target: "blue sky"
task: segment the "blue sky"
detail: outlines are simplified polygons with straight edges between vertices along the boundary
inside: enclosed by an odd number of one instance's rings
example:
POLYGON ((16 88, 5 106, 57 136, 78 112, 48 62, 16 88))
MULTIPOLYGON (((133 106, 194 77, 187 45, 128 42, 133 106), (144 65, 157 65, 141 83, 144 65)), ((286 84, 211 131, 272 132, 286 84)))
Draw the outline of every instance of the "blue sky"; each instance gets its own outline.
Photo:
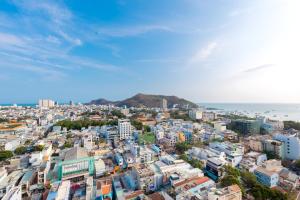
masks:
POLYGON ((68 0, 64 1, 4 0, 0 2, 0 103, 18 103, 35 102, 40 98, 49 98, 62 102, 70 100, 84 102, 103 97, 108 99, 117 100, 129 97, 139 92, 155 94, 177 95, 198 102, 300 102, 300 69, 298 55, 300 45, 299 0, 253 0, 249 1, 217 0, 213 1, 203 0, 158 0, 148 1, 144 0, 90 1, 68 0))

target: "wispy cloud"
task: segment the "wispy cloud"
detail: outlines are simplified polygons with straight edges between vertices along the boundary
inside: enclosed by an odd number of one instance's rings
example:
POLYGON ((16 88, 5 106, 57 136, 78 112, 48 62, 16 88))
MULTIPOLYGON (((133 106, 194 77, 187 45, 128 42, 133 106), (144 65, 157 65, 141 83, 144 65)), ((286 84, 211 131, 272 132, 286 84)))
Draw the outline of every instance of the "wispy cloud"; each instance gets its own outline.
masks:
POLYGON ((228 15, 230 17, 235 17, 240 16, 244 14, 246 14, 250 12, 251 8, 247 7, 249 8, 237 8, 229 12, 228 15))
POLYGON ((273 64, 262 64, 264 65, 260 65, 244 70, 243 73, 250 73, 259 71, 269 68, 271 68, 277 65, 273 64))
POLYGON ((168 58, 152 58, 150 59, 140 59, 136 60, 136 62, 143 63, 176 63, 182 61, 182 59, 168 58))
MULTIPOLYGON (((120 67, 115 65, 86 57, 72 54, 72 49, 77 47, 83 45, 85 39, 91 39, 79 31, 76 31, 77 35, 74 35, 74 30, 80 30, 77 26, 84 27, 89 30, 91 28, 80 23, 74 22, 76 18, 69 9, 59 2, 30 0, 11 1, 21 10, 18 14, 9 16, 4 13, 0 13, 0 51, 1 69, 7 69, 14 68, 29 71, 39 75, 43 78, 50 77, 55 77, 59 78, 68 76, 68 74, 75 70, 79 70, 88 68, 98 70, 113 72, 120 71, 120 67)), ((119 49, 115 46, 111 45, 106 47, 112 51, 117 57, 119 49)))
POLYGON ((61 24, 62 22, 70 20, 73 16, 71 11, 62 4, 58 4, 57 0, 55 3, 52 1, 44 0, 46 1, 28 0, 14 0, 13 2, 20 8, 24 11, 30 12, 32 13, 29 14, 33 14, 32 12, 38 12, 42 11, 42 12, 47 14, 50 19, 51 19, 58 24, 61 24))
POLYGON ((203 61, 207 59, 213 52, 216 48, 217 48, 218 44, 217 42, 210 42, 210 43, 206 45, 206 46, 202 48, 193 55, 188 61, 189 64, 191 64, 203 61))
POLYGON ((19 38, 12 34, 5 33, 1 33, 0 31, 0 46, 1 44, 16 45, 22 45, 24 44, 22 40, 22 39, 19 38))
POLYGON ((121 27, 113 27, 99 28, 97 32, 100 35, 112 37, 123 37, 134 36, 150 32, 155 31, 164 31, 168 32, 173 30, 170 27, 161 25, 131 25, 133 26, 121 27))

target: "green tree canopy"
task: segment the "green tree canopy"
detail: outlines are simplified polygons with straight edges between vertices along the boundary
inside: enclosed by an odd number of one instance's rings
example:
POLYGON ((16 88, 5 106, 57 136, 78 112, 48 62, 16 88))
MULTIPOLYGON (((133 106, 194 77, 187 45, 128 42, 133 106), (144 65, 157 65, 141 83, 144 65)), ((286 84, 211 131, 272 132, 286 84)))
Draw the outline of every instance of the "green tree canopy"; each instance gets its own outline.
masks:
POLYGON ((143 125, 142 122, 135 120, 131 120, 131 124, 138 130, 142 130, 143 129, 143 125))
POLYGON ((15 154, 20 155, 25 154, 27 150, 28 149, 24 146, 20 146, 16 148, 14 152, 15 154))
POLYGON ((221 180, 220 182, 222 186, 223 187, 227 187, 235 184, 240 185, 240 183, 237 177, 235 177, 231 175, 225 175, 221 180))
POLYGON ((0 161, 3 161, 8 159, 12 157, 13 157, 13 153, 11 151, 3 150, 5 151, 0 151, 0 161))
POLYGON ((34 150, 37 151, 42 151, 44 149, 44 145, 36 145, 35 147, 34 145, 34 150))
POLYGON ((179 142, 175 144, 175 148, 178 153, 181 154, 182 154, 186 151, 191 148, 191 145, 187 144, 189 143, 183 142, 179 142))

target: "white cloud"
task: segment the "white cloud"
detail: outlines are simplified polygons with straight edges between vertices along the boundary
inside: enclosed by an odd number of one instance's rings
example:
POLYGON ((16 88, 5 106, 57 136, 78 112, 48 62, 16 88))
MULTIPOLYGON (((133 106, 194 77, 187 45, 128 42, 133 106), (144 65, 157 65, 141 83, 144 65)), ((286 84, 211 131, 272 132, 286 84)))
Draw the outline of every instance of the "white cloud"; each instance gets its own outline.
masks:
POLYGON ((49 18, 53 20, 54 23, 60 24, 71 19, 73 15, 71 14, 73 13, 62 4, 58 4, 58 2, 51 1, 25 0, 15 0, 14 2, 17 6, 25 11, 31 12, 31 14, 33 14, 32 12, 37 11, 37 12, 41 11, 49 16, 49 18))
POLYGON ((217 42, 212 42, 210 43, 206 46, 202 48, 193 55, 188 61, 189 65, 190 64, 201 62, 206 60, 214 51, 217 47, 218 46, 217 42))
POLYGON ((181 60, 177 58, 178 59, 172 58, 151 58, 149 59, 140 59, 136 60, 136 62, 143 63, 176 63, 181 61, 181 60))
POLYGON ((274 64, 261 64, 263 65, 259 65, 245 70, 243 72, 247 73, 260 71, 264 69, 271 68, 275 66, 274 64))
POLYGON ((166 31, 168 32, 173 30, 171 28, 167 26, 157 25, 136 25, 138 26, 119 27, 113 27, 99 28, 98 30, 98 34, 106 36, 115 37, 123 37, 134 36, 142 34, 149 32, 156 31, 166 31))
POLYGON ((78 46, 82 45, 82 41, 80 39, 71 37, 71 36, 64 32, 60 30, 59 29, 58 34, 59 34, 67 41, 74 45, 78 46))
POLYGON ((50 35, 45 39, 48 41, 48 42, 56 44, 61 44, 61 42, 57 37, 50 35))
MULTIPOLYGON (((65 7, 57 2, 47 1, 41 1, 30 0, 28 1, 13 1, 21 11, 18 15, 7 15, 4 13, 0 13, 0 59, 1 63, 0 68, 5 70, 15 68, 33 72, 34 73, 40 75, 44 78, 48 76, 55 77, 62 77, 70 73, 75 70, 81 70, 86 68, 112 72, 119 71, 120 67, 115 65, 103 62, 101 60, 88 58, 88 57, 72 55, 71 50, 83 44, 81 37, 88 37, 79 31, 75 38, 73 30, 78 30, 78 25, 87 32, 92 28, 82 23, 73 23, 75 16, 65 7), (9 31, 1 24, 9 18, 9 31)), ((118 47, 110 45, 105 47, 113 51, 114 55, 118 55, 118 47)))
POLYGON ((1 44, 12 45, 22 45, 25 43, 20 38, 12 34, 2 33, 0 31, 0 46, 1 44))

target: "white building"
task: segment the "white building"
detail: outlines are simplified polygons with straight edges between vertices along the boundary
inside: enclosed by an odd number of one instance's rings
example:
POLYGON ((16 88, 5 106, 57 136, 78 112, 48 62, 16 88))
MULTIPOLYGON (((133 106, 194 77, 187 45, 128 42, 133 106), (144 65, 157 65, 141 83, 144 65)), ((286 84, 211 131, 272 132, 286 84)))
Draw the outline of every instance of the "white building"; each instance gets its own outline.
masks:
POLYGON ((40 100, 39 101, 39 107, 42 108, 50 108, 54 107, 55 103, 53 100, 46 99, 42 99, 40 100))
POLYGON ((22 198, 21 188, 19 187, 15 187, 11 188, 3 197, 2 200, 21 200, 22 198))
POLYGON ((274 136, 274 139, 280 141, 284 143, 283 154, 283 159, 290 159, 295 160, 300 159, 300 142, 299 133, 295 133, 293 134, 278 134, 274 136))
POLYGON ((37 172, 37 180, 39 184, 46 184, 47 180, 47 176, 50 170, 50 161, 45 161, 47 162, 43 162, 39 168, 37 172))
POLYGON ((64 181, 63 181, 59 187, 57 192, 57 196, 56 199, 59 200, 68 200, 70 195, 70 192, 71 182, 68 180, 64 181))
POLYGON ((226 129, 226 124, 223 122, 215 122, 214 125, 214 129, 216 129, 216 131, 221 132, 225 131, 226 129))
POLYGON ((228 142, 221 142, 223 143, 215 142, 211 142, 213 143, 209 143, 209 148, 216 151, 223 152, 226 154, 226 160, 231 166, 236 167, 241 161, 243 157, 244 153, 244 149, 243 145, 239 144, 236 144, 228 142))
POLYGON ((131 137, 131 135, 132 129, 131 124, 129 119, 119 119, 118 122, 118 126, 119 136, 120 140, 126 139, 131 137))
POLYGON ((104 175, 107 170, 106 169, 104 161, 101 159, 97 160, 95 162, 95 173, 96 177, 99 177, 104 175))
POLYGON ((29 164, 30 162, 32 166, 40 166, 43 160, 43 156, 42 152, 35 152, 30 155, 29 164))
POLYGON ((167 110, 167 108, 168 110, 167 101, 164 97, 162 100, 162 110, 167 110))
POLYGON ((122 114, 126 116, 129 115, 130 111, 128 108, 123 108, 123 110, 122 108, 120 112, 122 113, 122 114))
POLYGON ((192 119, 197 120, 202 119, 202 112, 203 114, 202 110, 196 109, 191 109, 193 110, 189 110, 189 117, 192 119))
POLYGON ((16 140, 11 140, 6 142, 5 145, 5 150, 14 151, 20 144, 21 143, 19 139, 14 139, 16 140))
POLYGON ((215 120, 216 116, 217 115, 213 112, 203 112, 202 115, 202 120, 205 121, 211 121, 215 120))
POLYGON ((91 133, 89 134, 84 135, 83 139, 83 143, 84 147, 85 148, 89 151, 91 151, 93 148, 93 141, 92 139, 93 137, 91 133))
POLYGON ((155 135, 157 140, 160 140, 164 138, 164 130, 162 129, 156 129, 154 132, 155 135))

